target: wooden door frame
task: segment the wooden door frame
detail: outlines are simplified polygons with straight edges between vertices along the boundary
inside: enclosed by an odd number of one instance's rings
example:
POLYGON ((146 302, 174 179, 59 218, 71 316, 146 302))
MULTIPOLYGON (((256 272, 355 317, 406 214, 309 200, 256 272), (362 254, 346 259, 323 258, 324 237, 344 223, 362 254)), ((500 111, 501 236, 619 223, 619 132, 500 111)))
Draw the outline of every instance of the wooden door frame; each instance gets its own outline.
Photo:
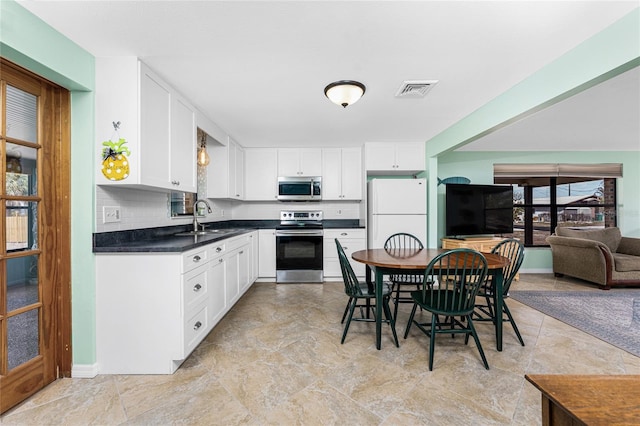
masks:
MULTIPOLYGON (((69 91, 42 78, 0 57, 0 68, 2 72, 2 79, 20 85, 39 86, 38 127, 38 156, 39 172, 37 178, 39 202, 38 241, 39 265, 39 275, 52 284, 48 287, 40 286, 40 308, 49 312, 40 316, 39 331, 47 336, 39 335, 40 345, 44 352, 41 360, 35 359, 37 363, 42 363, 42 375, 34 375, 26 363, 12 370, 9 382, 4 382, 13 390, 11 398, 0 398, 0 412, 4 412, 57 378, 71 376, 72 359, 71 340, 71 228, 70 224, 71 204, 70 166, 71 128, 71 99, 69 91), (52 347, 42 347, 43 342, 50 343, 52 347)), ((0 169, 4 174, 4 164, 0 169)))

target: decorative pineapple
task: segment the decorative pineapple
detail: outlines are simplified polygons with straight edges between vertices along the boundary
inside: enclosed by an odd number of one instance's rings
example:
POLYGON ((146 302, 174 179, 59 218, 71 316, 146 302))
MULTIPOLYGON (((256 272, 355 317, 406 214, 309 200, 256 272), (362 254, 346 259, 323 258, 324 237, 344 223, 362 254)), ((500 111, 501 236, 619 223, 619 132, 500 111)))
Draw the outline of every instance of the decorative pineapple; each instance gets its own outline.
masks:
POLYGON ((123 146, 127 143, 125 139, 119 138, 118 142, 106 141, 102 143, 103 147, 103 159, 101 169, 102 172, 105 177, 110 180, 115 181, 126 179, 129 175, 129 169, 130 171, 127 155, 130 155, 129 147, 123 146))

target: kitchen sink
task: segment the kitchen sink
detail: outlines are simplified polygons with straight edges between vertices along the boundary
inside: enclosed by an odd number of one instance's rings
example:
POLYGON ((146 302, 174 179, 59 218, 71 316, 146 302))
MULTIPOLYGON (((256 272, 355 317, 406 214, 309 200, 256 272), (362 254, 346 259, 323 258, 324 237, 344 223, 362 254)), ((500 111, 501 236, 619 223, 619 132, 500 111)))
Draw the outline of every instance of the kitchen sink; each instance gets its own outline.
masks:
POLYGON ((236 229, 206 229, 208 230, 188 231, 182 232, 174 234, 174 236, 200 236, 214 234, 226 234, 230 233, 235 232, 238 230, 236 229))
POLYGON ((209 234, 211 232, 205 231, 185 231, 187 232, 182 232, 174 234, 174 236, 200 236, 209 234))

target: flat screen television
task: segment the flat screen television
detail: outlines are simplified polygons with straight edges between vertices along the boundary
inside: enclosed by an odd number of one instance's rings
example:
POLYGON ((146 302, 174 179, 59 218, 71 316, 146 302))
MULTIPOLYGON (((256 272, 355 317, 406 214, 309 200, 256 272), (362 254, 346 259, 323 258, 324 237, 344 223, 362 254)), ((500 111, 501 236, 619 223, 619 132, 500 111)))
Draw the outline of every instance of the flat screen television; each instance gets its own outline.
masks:
POLYGON ((446 219, 445 234, 450 237, 458 237, 472 235, 503 234, 513 233, 513 190, 512 186, 490 185, 456 184, 447 184, 446 189, 446 219))

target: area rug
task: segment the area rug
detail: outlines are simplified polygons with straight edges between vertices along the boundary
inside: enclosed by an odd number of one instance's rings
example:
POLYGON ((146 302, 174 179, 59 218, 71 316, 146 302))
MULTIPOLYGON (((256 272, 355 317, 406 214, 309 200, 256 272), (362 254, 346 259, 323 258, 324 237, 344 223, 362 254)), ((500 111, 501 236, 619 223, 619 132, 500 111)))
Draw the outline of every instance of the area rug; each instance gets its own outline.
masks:
POLYGON ((608 291, 510 291, 509 296, 513 299, 615 346, 636 356, 640 357, 640 290, 625 290, 613 289, 608 291))

